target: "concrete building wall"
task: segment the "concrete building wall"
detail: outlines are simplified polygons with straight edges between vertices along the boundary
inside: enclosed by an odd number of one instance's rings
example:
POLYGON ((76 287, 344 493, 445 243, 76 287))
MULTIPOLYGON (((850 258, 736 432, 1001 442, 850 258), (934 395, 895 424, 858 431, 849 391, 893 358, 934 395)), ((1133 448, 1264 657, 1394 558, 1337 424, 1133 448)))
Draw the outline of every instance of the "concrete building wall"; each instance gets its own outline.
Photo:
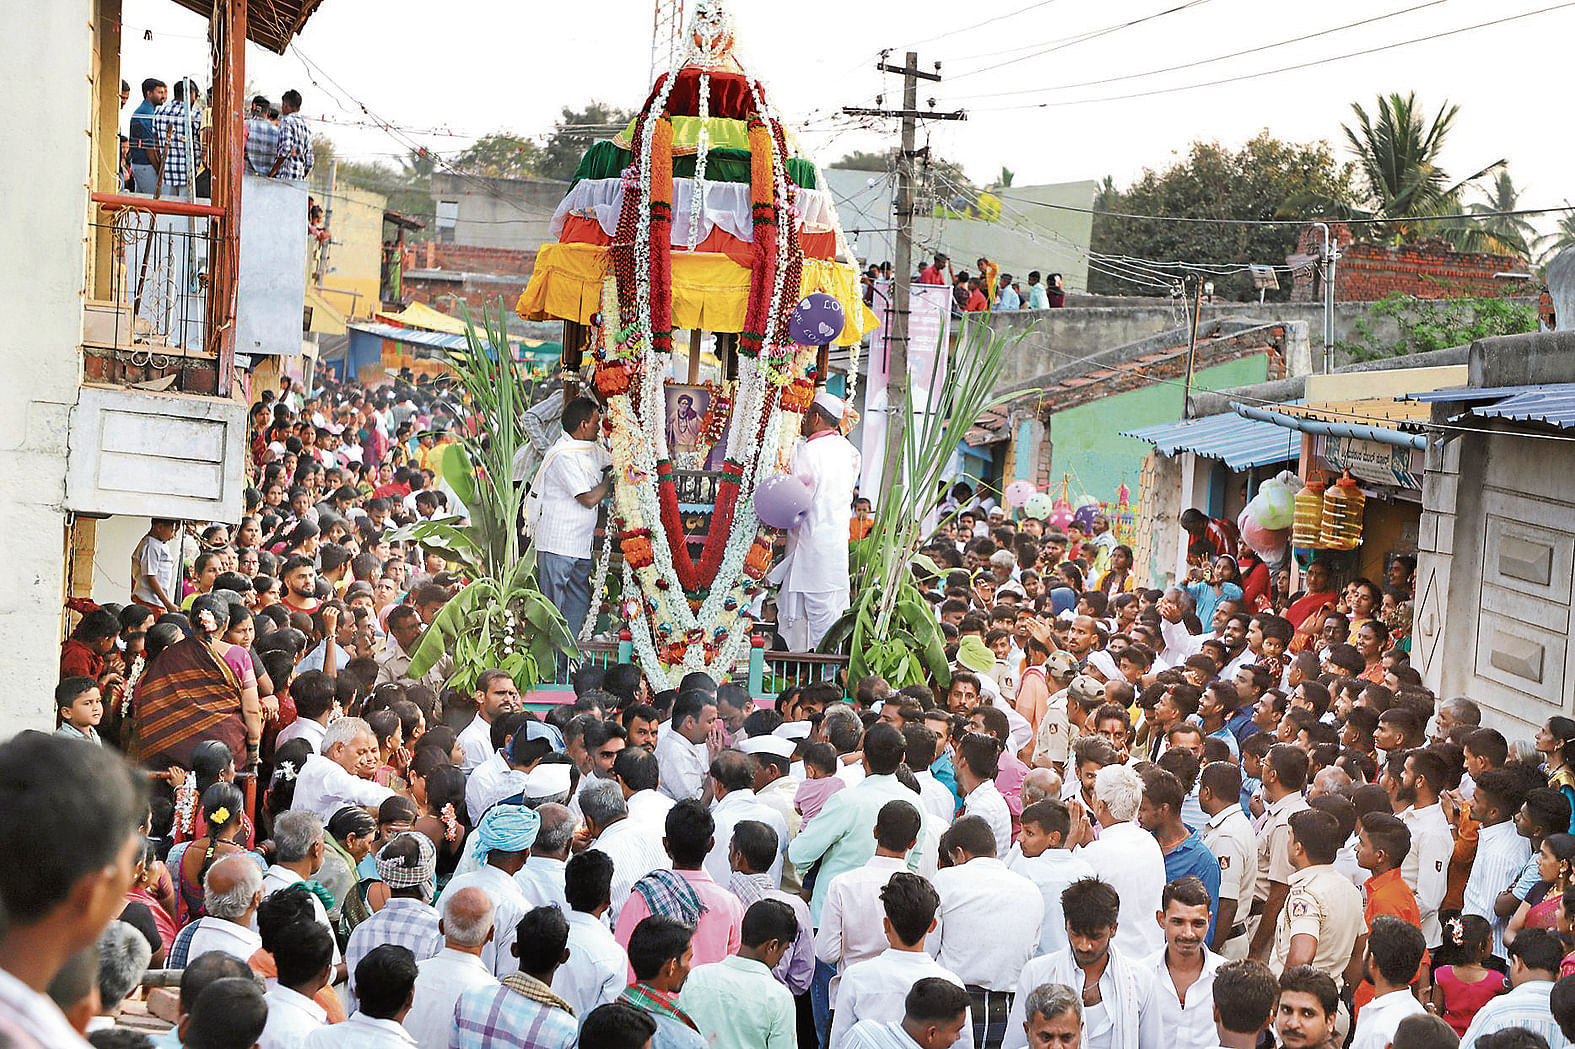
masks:
POLYGON ((0 121, 11 142, 28 146, 0 153, 0 179, 12 190, 0 196, 0 256, 15 261, 0 289, 9 323, 0 327, 0 491, 0 548, 7 569, 0 577, 0 680, 6 681, 0 735, 28 728, 51 729, 65 586, 65 513, 63 509, 69 417, 77 398, 82 331, 87 206, 92 140, 95 5, 88 0, 55 0, 16 6, 0 39, 0 68, 28 71, 30 90, 6 92, 0 100, 0 121))
POLYGON ((333 189, 325 205, 332 208, 329 226, 331 237, 321 292, 325 299, 348 318, 369 319, 380 307, 383 223, 383 213, 388 199, 385 195, 339 183, 333 189))
POLYGON ((434 231, 437 239, 470 245, 533 250, 552 240, 550 221, 558 204, 568 189, 568 184, 554 180, 463 177, 442 173, 433 175, 431 194, 438 213, 434 231), (451 231, 444 229, 446 204, 451 202, 456 206, 457 217, 451 231))
MULTIPOLYGON (((1054 490, 1064 474, 1071 476, 1073 498, 1085 492, 1113 503, 1118 486, 1124 481, 1136 496, 1143 458, 1154 450, 1152 444, 1119 435, 1121 431, 1181 419, 1182 388, 1168 383, 1154 383, 1096 400, 1050 415, 1046 436, 1051 445, 1049 483, 1054 490)), ((1211 390, 1262 382, 1268 376, 1269 356, 1259 353, 1196 372, 1195 385, 1211 390)))

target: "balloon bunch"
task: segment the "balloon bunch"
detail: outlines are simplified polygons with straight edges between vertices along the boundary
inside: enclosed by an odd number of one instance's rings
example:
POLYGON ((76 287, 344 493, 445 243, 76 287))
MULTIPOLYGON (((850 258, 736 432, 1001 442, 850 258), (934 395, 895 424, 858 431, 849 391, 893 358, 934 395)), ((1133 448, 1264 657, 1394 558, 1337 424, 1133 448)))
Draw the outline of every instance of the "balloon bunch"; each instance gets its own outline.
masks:
POLYGON ((1295 492, 1301 481, 1294 472, 1287 470, 1264 482, 1238 518, 1238 527, 1242 541, 1264 561, 1272 563, 1282 560, 1286 556, 1295 509, 1295 492))

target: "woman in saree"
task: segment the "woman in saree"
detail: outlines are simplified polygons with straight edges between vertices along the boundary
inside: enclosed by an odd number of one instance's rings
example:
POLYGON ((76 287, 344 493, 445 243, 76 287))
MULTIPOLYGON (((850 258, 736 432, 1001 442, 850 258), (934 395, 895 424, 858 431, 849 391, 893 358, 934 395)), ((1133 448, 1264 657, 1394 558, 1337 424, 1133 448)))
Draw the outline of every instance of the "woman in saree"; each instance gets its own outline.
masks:
POLYGON ((190 768, 194 749, 205 740, 221 740, 234 756, 245 755, 244 768, 255 765, 262 732, 262 717, 255 675, 248 651, 223 640, 229 621, 229 603, 208 593, 195 598, 191 611, 193 634, 161 651, 147 667, 134 695, 132 757, 143 764, 160 769, 175 765, 190 768))

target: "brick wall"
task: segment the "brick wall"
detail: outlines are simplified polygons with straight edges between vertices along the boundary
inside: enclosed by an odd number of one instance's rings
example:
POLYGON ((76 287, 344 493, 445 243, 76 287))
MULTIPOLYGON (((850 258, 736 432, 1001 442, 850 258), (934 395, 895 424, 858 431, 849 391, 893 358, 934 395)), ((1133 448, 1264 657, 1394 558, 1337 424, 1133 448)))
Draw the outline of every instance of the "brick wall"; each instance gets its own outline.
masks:
MULTIPOLYGON (((1423 298, 1456 298, 1507 293, 1523 283, 1494 278, 1495 273, 1526 271, 1527 261, 1512 256, 1454 251, 1444 240, 1427 240, 1395 247, 1356 241, 1349 227, 1337 224, 1332 229, 1341 254, 1336 263, 1335 300, 1342 302, 1371 302, 1396 293, 1423 298)), ((1316 301, 1322 296, 1321 273, 1317 265, 1297 270, 1293 277, 1292 301, 1316 301)), ((1310 257, 1315 260, 1322 254, 1322 232, 1310 226, 1301 232, 1292 264, 1310 257)))
POLYGON ((528 279, 533 269, 537 252, 532 250, 491 247, 429 241, 417 246, 415 269, 439 269, 499 275, 518 275, 528 279))

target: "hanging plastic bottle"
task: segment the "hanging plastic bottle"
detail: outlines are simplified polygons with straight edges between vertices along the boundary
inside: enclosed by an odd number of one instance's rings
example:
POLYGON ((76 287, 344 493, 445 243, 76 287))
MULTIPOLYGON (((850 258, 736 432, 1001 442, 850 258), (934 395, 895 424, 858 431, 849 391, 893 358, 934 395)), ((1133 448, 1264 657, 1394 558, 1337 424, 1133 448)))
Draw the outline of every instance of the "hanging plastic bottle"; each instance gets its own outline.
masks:
POLYGON ((1295 548, 1320 549, 1325 484, 1321 478, 1310 477, 1294 497, 1294 508, 1292 544, 1295 548))
POLYGON ((1327 549, 1350 550, 1361 544, 1365 496, 1348 471, 1343 471, 1339 480, 1324 494, 1321 533, 1322 546, 1327 549))

